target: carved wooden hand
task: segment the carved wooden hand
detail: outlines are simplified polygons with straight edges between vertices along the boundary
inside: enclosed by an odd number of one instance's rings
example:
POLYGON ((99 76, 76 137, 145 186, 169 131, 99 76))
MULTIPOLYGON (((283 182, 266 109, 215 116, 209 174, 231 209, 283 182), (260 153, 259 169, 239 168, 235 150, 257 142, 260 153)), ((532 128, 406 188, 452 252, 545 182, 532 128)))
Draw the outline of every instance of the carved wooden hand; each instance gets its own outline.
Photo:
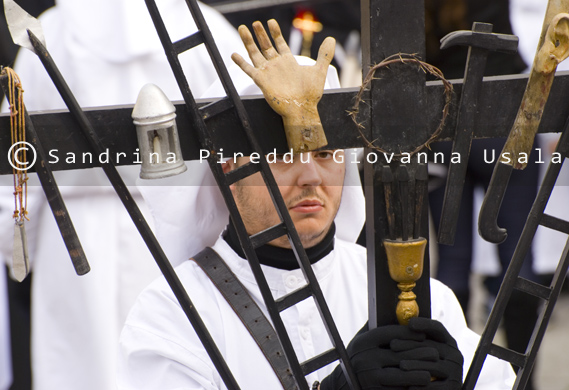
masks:
POLYGON ((335 46, 335 40, 330 37, 326 38, 320 47, 316 63, 312 66, 301 66, 296 61, 283 37, 278 23, 273 19, 268 21, 269 30, 277 48, 275 50, 261 22, 253 22, 253 28, 259 44, 258 48, 247 26, 241 25, 238 31, 254 66, 249 65, 237 52, 232 55, 232 59, 245 73, 249 75, 262 91, 269 105, 282 117, 289 148, 295 153, 299 153, 317 149, 326 145, 327 143, 317 109, 317 105, 322 96, 328 68, 333 57, 335 46))

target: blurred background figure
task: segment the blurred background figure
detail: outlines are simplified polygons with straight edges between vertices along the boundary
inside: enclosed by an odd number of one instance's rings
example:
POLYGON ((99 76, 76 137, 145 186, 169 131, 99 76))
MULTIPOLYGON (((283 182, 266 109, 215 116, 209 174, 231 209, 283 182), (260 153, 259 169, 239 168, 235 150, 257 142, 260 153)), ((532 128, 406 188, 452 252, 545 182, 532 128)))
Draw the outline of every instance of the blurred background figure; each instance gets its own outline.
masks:
MULTIPOLYGON (((21 361, 29 361, 29 311, 29 279, 21 284, 13 282, 7 276, 6 267, 3 266, 2 256, 0 253, 0 390, 8 390, 13 382, 12 360, 15 359, 15 366, 21 361), (11 334, 22 342, 12 351, 10 336, 11 334), (9 295, 18 300, 21 305, 9 304, 9 295), (12 333, 10 332, 11 320, 14 325, 12 333)), ((0 65, 11 66, 17 53, 18 47, 12 42, 4 16, 3 1, 0 5, 0 65)), ((53 0, 21 0, 17 2, 26 9, 31 15, 36 16, 49 7, 53 6, 53 0)), ((23 375, 18 376, 19 383, 29 383, 29 368, 23 375)), ((4 93, 0 88, 0 101, 4 99, 4 93)))
MULTIPOLYGON (((8 290, 6 273, 6 269, 4 266, 0 266, 0 390, 8 390, 13 380, 11 356, 11 347, 9 325, 9 311, 8 290)), ((2 260, 0 259, 0 265, 2 260)))
MULTIPOLYGON (((76 275, 40 186, 29 186, 28 203, 30 222, 26 224, 32 269, 31 282, 31 371, 33 389, 89 389, 98 390, 115 388, 116 348, 123 321, 139 291, 158 275, 159 271, 122 204, 100 169, 57 172, 56 178, 91 267, 89 274, 80 277, 76 275)), ((135 103, 138 93, 144 84, 153 83, 160 87, 170 100, 180 100, 181 96, 146 8, 143 1, 117 0, 57 0, 56 6, 43 13, 40 18, 49 50, 81 106, 88 107, 135 103)), ((16 58, 15 69, 22 81, 26 106, 29 111, 65 108, 63 102, 35 54, 23 49, 16 58)), ((181 56, 194 95, 199 96, 218 78, 205 49, 202 45, 181 56)), ((202 9, 224 59, 229 64, 231 52, 241 51, 242 43, 235 29, 218 13, 205 5, 202 9)), ((185 2, 176 0, 157 0, 158 6, 174 41, 196 30, 185 2)), ((11 263, 13 188, 4 185, 1 196, 0 248, 7 262, 11 263)), ((132 166, 119 169, 126 183, 134 183, 140 167, 132 166)), ((144 211, 139 194, 133 185, 130 192, 144 211)), ((26 389, 30 384, 15 384, 13 388, 26 389)))

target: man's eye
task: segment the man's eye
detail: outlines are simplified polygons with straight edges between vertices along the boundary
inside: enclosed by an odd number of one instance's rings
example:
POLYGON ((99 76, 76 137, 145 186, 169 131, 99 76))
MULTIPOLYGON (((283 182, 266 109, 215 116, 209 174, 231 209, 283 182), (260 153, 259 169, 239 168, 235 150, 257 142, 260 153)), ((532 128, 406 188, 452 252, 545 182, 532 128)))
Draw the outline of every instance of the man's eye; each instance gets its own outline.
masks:
POLYGON ((284 154, 276 154, 275 156, 275 160, 278 161, 283 161, 284 159, 284 154))
POLYGON ((323 150, 325 151, 321 151, 315 152, 314 156, 315 158, 324 159, 329 159, 333 157, 333 152, 328 150, 323 150))

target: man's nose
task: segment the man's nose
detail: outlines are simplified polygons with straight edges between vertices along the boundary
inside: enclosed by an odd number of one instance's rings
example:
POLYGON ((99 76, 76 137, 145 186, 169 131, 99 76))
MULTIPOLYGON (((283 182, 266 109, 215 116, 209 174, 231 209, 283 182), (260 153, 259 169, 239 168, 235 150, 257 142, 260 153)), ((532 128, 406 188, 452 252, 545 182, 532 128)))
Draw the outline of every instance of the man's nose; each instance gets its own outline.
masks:
POLYGON ((297 168, 299 169, 298 178, 298 186, 319 186, 322 182, 322 178, 318 163, 318 162, 313 159, 312 153, 302 153, 300 160, 299 158, 300 163, 297 168))

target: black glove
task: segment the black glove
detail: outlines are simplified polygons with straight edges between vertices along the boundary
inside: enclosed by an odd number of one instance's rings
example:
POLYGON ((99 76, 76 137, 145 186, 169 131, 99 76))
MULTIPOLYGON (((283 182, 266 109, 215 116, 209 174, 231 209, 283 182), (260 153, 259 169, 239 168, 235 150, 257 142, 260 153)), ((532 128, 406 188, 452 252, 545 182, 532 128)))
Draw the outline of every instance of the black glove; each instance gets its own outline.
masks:
MULTIPOLYGON (((346 349, 351 363, 362 390, 373 389, 407 390, 411 386, 426 386, 430 384, 431 374, 426 370, 417 370, 413 371, 405 370, 400 367, 401 362, 412 362, 421 361, 434 363, 440 357, 435 349, 418 347, 407 350, 395 351, 390 348, 390 343, 394 340, 411 343, 406 346, 419 345, 425 341, 425 334, 413 331, 407 326, 396 325, 384 326, 367 331, 367 324, 352 340, 346 349)), ((320 385, 320 390, 349 390, 344 373, 339 365, 328 377, 324 378, 320 385)))
POLYGON ((399 353, 405 352, 409 353, 418 350, 429 348, 436 352, 439 358, 434 361, 427 361, 423 359, 417 359, 413 358, 401 361, 400 368, 409 372, 422 371, 428 371, 433 379, 426 387, 411 387, 410 390, 459 390, 462 385, 463 363, 463 357, 457 346, 456 342, 446 329, 440 322, 426 318, 412 318, 409 323, 409 329, 425 336, 425 340, 420 341, 396 339, 391 344, 391 349, 399 353))

